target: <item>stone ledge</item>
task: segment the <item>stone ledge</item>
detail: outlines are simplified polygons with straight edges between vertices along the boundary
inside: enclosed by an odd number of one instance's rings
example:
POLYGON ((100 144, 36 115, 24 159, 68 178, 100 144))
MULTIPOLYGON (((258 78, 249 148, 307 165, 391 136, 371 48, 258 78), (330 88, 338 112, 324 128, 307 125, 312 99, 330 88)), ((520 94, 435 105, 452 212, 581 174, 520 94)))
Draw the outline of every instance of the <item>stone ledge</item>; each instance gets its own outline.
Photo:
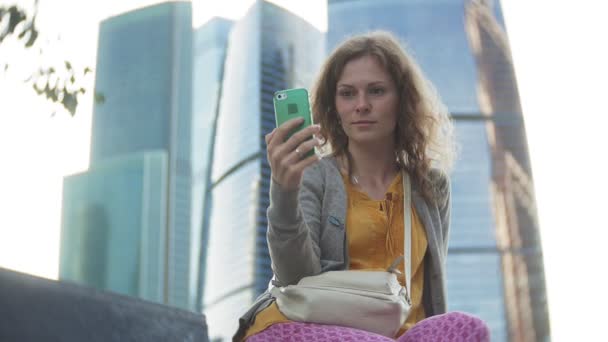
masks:
POLYGON ((106 292, 65 282, 49 280, 0 268, 0 341, 17 341, 21 342, 36 341, 86 342, 112 342, 117 341, 148 342, 163 341, 208 342, 206 321, 203 315, 125 296, 106 292))

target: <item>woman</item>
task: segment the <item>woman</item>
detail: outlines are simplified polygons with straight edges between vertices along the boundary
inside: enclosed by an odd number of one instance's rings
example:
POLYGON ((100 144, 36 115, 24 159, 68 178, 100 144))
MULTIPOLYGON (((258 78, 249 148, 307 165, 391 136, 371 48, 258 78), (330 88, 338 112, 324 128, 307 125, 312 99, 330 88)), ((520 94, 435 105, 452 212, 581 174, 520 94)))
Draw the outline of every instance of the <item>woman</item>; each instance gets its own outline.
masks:
MULTIPOLYGON (((396 338, 400 341, 434 340, 465 341, 488 341, 488 329, 480 319, 461 313, 446 313, 445 272, 450 212, 450 189, 447 176, 453 157, 452 127, 447 112, 413 60, 390 34, 381 31, 348 39, 331 54, 322 69, 311 96, 316 125, 303 130, 286 140, 288 133, 303 122, 297 119, 285 123, 266 136, 268 159, 272 170, 271 203, 268 209, 268 244, 275 276, 272 284, 278 286, 297 284, 301 278, 332 270, 359 269, 386 269, 404 250, 402 171, 409 173, 412 184, 412 290, 412 310, 396 338), (330 150, 322 160, 317 156, 303 157, 315 147, 330 150), (312 135, 325 138, 306 140, 312 135)), ((268 292, 258 298, 252 307, 240 321, 241 325, 235 337, 236 341, 300 340, 313 341, 336 340, 391 341, 387 337, 350 328, 289 321, 279 310, 268 292)))

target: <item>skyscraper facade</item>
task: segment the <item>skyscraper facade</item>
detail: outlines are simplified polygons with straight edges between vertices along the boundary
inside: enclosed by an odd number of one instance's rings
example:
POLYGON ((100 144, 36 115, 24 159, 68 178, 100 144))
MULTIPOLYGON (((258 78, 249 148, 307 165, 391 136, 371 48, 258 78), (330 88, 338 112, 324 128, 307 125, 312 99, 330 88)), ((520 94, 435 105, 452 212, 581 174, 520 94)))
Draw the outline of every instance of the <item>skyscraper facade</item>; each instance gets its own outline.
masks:
POLYGON ((192 149, 192 212, 192 233, 191 249, 192 257, 199 261, 191 263, 191 274, 199 273, 196 278, 192 276, 191 281, 196 280, 196 307, 197 311, 202 311, 202 299, 204 295, 204 286, 206 274, 206 259, 210 211, 212 207, 212 198, 208 186, 211 182, 211 167, 213 159, 213 148, 221 88, 223 77, 223 70, 229 32, 233 24, 230 20, 219 18, 213 18, 194 31, 193 90, 192 149))
POLYGON ((165 270, 164 258, 166 249, 166 218, 165 209, 167 201, 167 153, 156 150, 114 158, 86 172, 64 178, 60 263, 59 276, 61 280, 68 280, 100 289, 104 289, 153 301, 163 303, 165 270))
POLYGON ((272 101, 275 90, 298 87, 309 87, 320 64, 324 49, 324 35, 310 24, 286 10, 265 1, 257 1, 242 19, 235 24, 230 35, 225 65, 214 151, 211 191, 213 202, 211 213, 205 284, 204 309, 209 325, 211 338, 229 340, 236 329, 239 317, 258 294, 265 290, 272 274, 266 240, 268 196, 270 177, 270 169, 267 163, 264 136, 276 126, 272 101))
POLYGON ((550 334, 548 322, 544 272, 533 184, 531 176, 531 168, 519 97, 508 40, 504 30, 492 16, 491 3, 487 1, 470 1, 465 8, 466 29, 479 71, 479 81, 478 94, 482 113, 489 118, 486 125, 486 130, 489 136, 494 137, 489 143, 494 167, 492 176, 495 212, 505 214, 496 221, 497 241, 500 249, 509 252, 503 254, 502 265, 505 282, 505 302, 511 340, 518 341, 544 341, 549 339, 550 334))
POLYGON ((192 10, 190 1, 164 3, 136 10, 107 19, 100 24, 96 76, 90 164, 88 172, 65 178, 61 249, 60 278, 88 284, 100 288, 137 296, 188 309, 194 309, 197 282, 191 271, 193 260, 191 242, 193 238, 200 241, 200 235, 191 237, 192 167, 192 10), (122 285, 116 287, 112 279, 118 279, 122 285), (142 292, 146 286, 155 289, 142 292))
POLYGON ((470 0, 329 0, 327 46, 330 51, 344 38, 353 34, 381 29, 392 32, 402 40, 407 50, 412 53, 451 111, 461 155, 452 174, 452 221, 449 252, 447 261, 448 283, 448 309, 470 312, 483 318, 490 327, 493 341, 546 341, 550 339, 543 265, 525 131, 508 43, 498 2, 470 0))

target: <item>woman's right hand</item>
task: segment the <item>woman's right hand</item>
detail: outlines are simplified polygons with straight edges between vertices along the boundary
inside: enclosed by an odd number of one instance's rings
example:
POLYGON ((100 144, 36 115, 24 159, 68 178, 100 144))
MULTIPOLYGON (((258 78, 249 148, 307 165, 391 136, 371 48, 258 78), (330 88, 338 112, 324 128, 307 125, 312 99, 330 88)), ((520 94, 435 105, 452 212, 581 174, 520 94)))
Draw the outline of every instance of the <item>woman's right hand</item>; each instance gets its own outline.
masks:
POLYGON ((312 150, 315 146, 320 146, 321 143, 317 138, 307 139, 320 131, 320 126, 314 125, 307 127, 285 140, 289 133, 291 132, 305 121, 301 118, 296 118, 286 122, 269 133, 264 137, 267 145, 267 157, 271 168, 273 180, 286 190, 293 190, 298 189, 305 168, 319 161, 320 158, 315 154, 311 156, 305 157, 308 152, 312 150))

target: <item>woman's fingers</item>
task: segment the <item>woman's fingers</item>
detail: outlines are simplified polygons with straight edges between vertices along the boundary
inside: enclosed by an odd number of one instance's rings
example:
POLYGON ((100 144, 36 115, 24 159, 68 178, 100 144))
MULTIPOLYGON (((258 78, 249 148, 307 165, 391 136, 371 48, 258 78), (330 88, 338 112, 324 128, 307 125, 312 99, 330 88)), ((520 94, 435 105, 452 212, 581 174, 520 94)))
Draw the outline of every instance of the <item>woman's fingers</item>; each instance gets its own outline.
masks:
POLYGON ((273 148, 271 155, 277 159, 281 159, 285 156, 288 156, 299 147, 298 153, 299 151, 300 157, 304 156, 312 148, 306 148, 309 146, 302 146, 300 145, 306 142, 311 142, 311 144, 317 144, 316 140, 313 137, 315 133, 319 131, 319 126, 310 126, 296 133, 286 141, 284 143, 273 148))
POLYGON ((320 140, 313 138, 302 143, 290 153, 283 158, 281 165, 282 169, 286 169, 290 168, 294 171, 298 172, 302 171, 305 167, 309 165, 308 163, 300 164, 301 161, 309 160, 310 162, 320 158, 314 154, 311 156, 306 155, 316 146, 320 146, 321 144, 320 140), (305 165, 303 169, 300 167, 301 165, 305 165))
POLYGON ((295 134, 285 141, 286 134, 290 133, 292 129, 297 128, 297 123, 301 122, 296 119, 289 121, 278 127, 272 135, 267 137, 267 150, 269 158, 276 162, 283 159, 283 157, 287 156, 291 153, 303 142, 309 139, 319 132, 320 128, 318 125, 313 125, 305 128, 295 134))
POLYGON ((265 135, 265 141, 267 145, 268 145, 274 134, 276 130, 276 128, 272 130, 272 131, 265 135))
MULTIPOLYGON (((277 174, 273 174, 275 181, 288 190, 298 189, 304 170, 308 167, 314 164, 320 160, 320 157, 315 154, 300 160, 288 161, 287 158, 283 160, 282 167, 279 169, 282 171, 277 174)), ((296 156, 295 158, 300 158, 296 156)))
POLYGON ((304 122, 304 118, 295 118, 287 121, 275 129, 270 138, 267 142, 267 148, 270 149, 274 148, 274 147, 283 143, 290 132, 294 130, 304 122))
POLYGON ((304 157, 312 150, 316 147, 321 145, 321 141, 320 140, 316 138, 312 138, 303 142, 298 146, 294 150, 298 156, 298 160, 302 159, 304 157))
POLYGON ((296 133, 288 139, 285 143, 285 149, 289 151, 293 150, 297 147, 303 142, 313 137, 313 135, 320 131, 320 125, 312 125, 307 127, 296 133))
POLYGON ((283 144, 282 148, 290 152, 296 148, 300 143, 308 139, 320 131, 320 125, 311 125, 297 132, 287 139, 289 134, 303 123, 303 119, 297 118, 286 122, 277 128, 275 130, 269 138, 267 142, 267 149, 273 149, 283 144))
POLYGON ((309 156, 300 161, 296 164, 296 169, 300 170, 300 174, 308 167, 314 164, 319 161, 322 158, 315 154, 316 155, 309 156))
POLYGON ((267 145, 267 154, 273 177, 276 182, 287 189, 294 189, 298 187, 301 180, 302 174, 304 169, 320 159, 316 155, 306 156, 316 146, 321 146, 321 140, 312 137, 321 130, 318 124, 306 127, 295 133, 286 140, 290 133, 303 123, 303 119, 297 118, 286 122, 265 136, 265 140, 267 145))

